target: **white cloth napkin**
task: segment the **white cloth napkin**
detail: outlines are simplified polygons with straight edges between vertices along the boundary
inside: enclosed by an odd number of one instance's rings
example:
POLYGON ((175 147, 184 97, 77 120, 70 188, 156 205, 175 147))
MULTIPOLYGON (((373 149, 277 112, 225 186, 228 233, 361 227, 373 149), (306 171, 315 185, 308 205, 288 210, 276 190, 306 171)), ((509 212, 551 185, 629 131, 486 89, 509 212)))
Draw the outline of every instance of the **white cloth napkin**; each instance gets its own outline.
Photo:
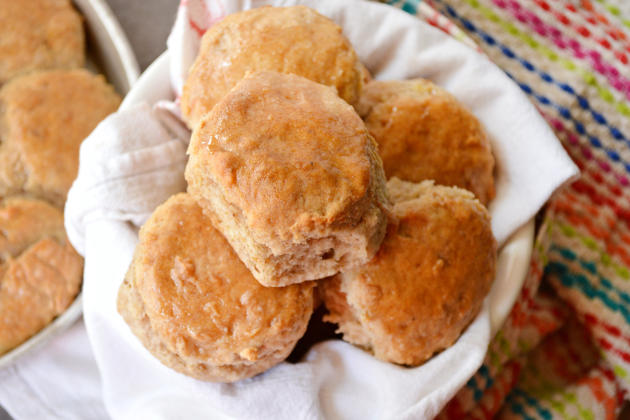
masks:
POLYGON ((54 338, 43 347, 20 358, 17 363, 0 371, 0 404, 17 420, 45 419, 50 420, 99 420, 108 418, 102 398, 100 377, 94 357, 91 352, 85 328, 81 321, 62 334, 54 338))
MULTIPOLYGON (((79 176, 70 193, 66 209, 66 225, 71 242, 86 258, 84 290, 85 324, 101 376, 104 402, 109 414, 116 419, 240 418, 245 419, 342 419, 432 418, 481 364, 490 338, 488 304, 455 345, 418 368, 408 369, 381 362, 341 340, 316 344, 299 364, 284 363, 254 378, 233 384, 212 384, 194 380, 164 367, 143 348, 116 311, 116 293, 130 262, 137 239, 137 228, 160 202, 185 187, 182 175, 185 162, 185 138, 148 105, 140 104, 115 114, 100 125, 82 146, 79 176)), ((191 23, 203 29, 226 13, 270 3, 277 5, 306 4, 337 21, 375 77, 384 79, 427 77, 453 93, 477 115, 489 133, 498 162, 497 197, 490 206, 495 236, 502 243, 515 229, 533 216, 553 191, 578 172, 533 106, 502 72, 477 53, 413 17, 383 5, 349 0, 253 1, 188 0, 182 3, 169 43, 171 77, 176 93, 198 48, 199 38, 191 23)), ((50 380, 63 381, 62 371, 50 380)), ((98 380, 92 380, 92 388, 98 387, 98 380)))

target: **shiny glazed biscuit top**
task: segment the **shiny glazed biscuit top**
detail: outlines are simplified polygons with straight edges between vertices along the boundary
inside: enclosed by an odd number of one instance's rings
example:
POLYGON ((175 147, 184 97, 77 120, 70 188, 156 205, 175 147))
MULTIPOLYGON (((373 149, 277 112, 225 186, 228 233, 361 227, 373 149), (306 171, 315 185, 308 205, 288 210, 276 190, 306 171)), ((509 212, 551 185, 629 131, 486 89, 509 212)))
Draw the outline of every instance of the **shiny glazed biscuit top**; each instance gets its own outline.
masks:
POLYGON ((373 197, 366 196, 371 184, 374 144, 363 123, 350 105, 340 99, 334 90, 301 77, 271 72, 260 72, 246 78, 221 101, 202 121, 194 132, 188 151, 190 159, 185 172, 190 191, 197 191, 203 196, 204 187, 213 182, 221 189, 225 198, 242 211, 247 225, 254 236, 259 232, 278 236, 278 240, 301 240, 303 232, 316 230, 337 223, 356 223, 363 215, 362 211, 351 211, 373 197))

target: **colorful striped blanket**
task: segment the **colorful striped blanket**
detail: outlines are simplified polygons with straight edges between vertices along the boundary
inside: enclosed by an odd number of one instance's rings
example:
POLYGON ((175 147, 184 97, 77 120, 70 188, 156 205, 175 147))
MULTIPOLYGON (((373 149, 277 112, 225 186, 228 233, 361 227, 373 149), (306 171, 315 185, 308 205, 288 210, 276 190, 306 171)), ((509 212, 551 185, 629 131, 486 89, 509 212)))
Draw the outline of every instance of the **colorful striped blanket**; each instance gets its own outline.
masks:
POLYGON ((538 232, 530 271, 520 296, 507 321, 492 342, 484 364, 439 416, 444 419, 472 418, 566 419, 612 419, 619 415, 630 388, 630 5, 628 0, 432 0, 426 2, 390 0, 390 4, 429 22, 479 50, 504 70, 532 100, 581 170, 581 177, 552 198, 538 220, 538 232))

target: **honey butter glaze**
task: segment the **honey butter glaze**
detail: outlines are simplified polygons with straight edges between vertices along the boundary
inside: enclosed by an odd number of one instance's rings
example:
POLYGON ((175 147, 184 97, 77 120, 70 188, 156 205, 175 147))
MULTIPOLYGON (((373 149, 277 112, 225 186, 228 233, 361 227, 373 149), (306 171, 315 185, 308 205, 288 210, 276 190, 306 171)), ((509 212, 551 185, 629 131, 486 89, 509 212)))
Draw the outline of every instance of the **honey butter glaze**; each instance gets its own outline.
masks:
POLYGON ((299 76, 270 72, 258 72, 246 77, 207 114, 194 130, 188 152, 190 157, 186 170, 189 193, 197 197, 215 223, 257 279, 267 286, 285 285, 332 275, 347 266, 367 261, 376 251, 384 234, 388 204, 385 194, 383 170, 374 141, 353 108, 338 97, 335 90, 299 76))
MULTIPOLYGON (((231 93, 225 102, 227 106, 219 108, 203 121, 193 137, 189 151, 192 163, 188 168, 197 168, 203 163, 207 164, 208 175, 223 187, 225 195, 239 207, 250 208, 245 214, 249 227, 262 230, 274 229, 283 240, 289 239, 286 235, 299 235, 298 224, 335 223, 339 218, 360 217, 360 213, 347 215, 344 211, 363 198, 370 183, 370 164, 368 150, 372 141, 360 119, 350 106, 340 101, 333 89, 311 83, 295 76, 281 76, 276 73, 261 73, 257 77, 244 80, 239 89, 231 93), (290 88, 283 82, 286 77, 293 80, 290 88)), ((195 188, 198 183, 193 179, 191 183, 195 188)))

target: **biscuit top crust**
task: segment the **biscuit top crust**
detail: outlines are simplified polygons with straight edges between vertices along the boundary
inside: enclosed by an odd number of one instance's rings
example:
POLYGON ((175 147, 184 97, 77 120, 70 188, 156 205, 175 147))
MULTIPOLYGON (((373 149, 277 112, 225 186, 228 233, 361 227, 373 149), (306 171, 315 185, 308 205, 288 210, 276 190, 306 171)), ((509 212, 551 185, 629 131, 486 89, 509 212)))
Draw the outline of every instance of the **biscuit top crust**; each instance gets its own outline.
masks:
POLYGON ((373 81, 367 84, 362 93, 357 109, 378 144, 386 176, 395 177, 414 182, 432 179, 439 184, 459 187, 472 191, 483 204, 487 204, 495 195, 493 172, 494 161, 489 140, 477 118, 448 92, 427 80, 417 79, 402 81, 373 81))
POLYGON ((427 359, 435 351, 450 345, 476 314, 494 279, 496 256, 496 244, 491 230, 489 213, 470 192, 457 188, 433 186, 431 180, 414 185, 394 178, 387 184, 389 196, 394 202, 394 214, 399 220, 398 226, 391 225, 380 250, 370 262, 357 270, 342 274, 342 290, 347 296, 347 302, 354 310, 354 316, 364 325, 364 329, 369 335, 377 357, 405 364, 415 365, 427 359))
POLYGON ((4 188, 8 189, 9 193, 22 190, 45 198, 61 206, 66 194, 77 174, 80 144, 102 119, 116 110, 121 99, 100 75, 94 75, 83 69, 71 70, 54 70, 34 73, 16 78, 5 85, 0 91, 0 196, 4 188))
POLYGON ((375 143, 352 107, 338 97, 333 89, 310 81, 302 77, 271 72, 260 72, 244 79, 205 117, 194 132, 188 151, 190 158, 186 173, 190 191, 203 197, 208 184, 220 189, 225 200, 239 210, 252 235, 258 240, 263 237, 272 250, 281 250, 285 241, 302 242, 311 235, 323 234, 328 227, 356 224, 364 216, 364 210, 375 198, 371 196, 372 168, 378 158, 375 153, 375 143))
POLYGON ((45 326, 57 315, 63 312, 70 304, 79 290, 82 278, 83 260, 72 247, 65 236, 62 211, 45 202, 26 197, 15 196, 0 201, 0 355, 20 344, 45 326))
POLYGON ((59 242, 65 241, 65 234, 63 224, 63 215, 60 210, 43 201, 24 197, 16 196, 0 201, 0 262, 19 256, 25 249, 41 239, 48 237, 53 237, 59 242))
POLYGON ((82 67, 84 62, 84 36, 81 16, 73 9, 69 0, 0 0, 0 25, 2 32, 0 39, 0 86, 9 79, 19 74, 39 69, 82 67))
POLYGON ((352 105, 356 102, 365 79, 366 71, 360 63, 352 46, 342 33, 342 29, 330 19, 305 6, 287 7, 261 7, 229 15, 211 27, 204 35, 197 58, 190 71, 182 94, 182 109, 184 117, 191 128, 234 86, 248 73, 267 70, 300 75, 313 81, 334 87, 342 98, 352 105))
POLYGON ((157 208, 140 232, 140 241, 134 259, 135 285, 142 299, 153 329, 172 352, 183 358, 195 358, 221 365, 256 360, 266 357, 280 346, 285 347, 286 333, 306 324, 313 309, 313 282, 279 288, 265 288, 258 283, 239 259, 223 236, 216 230, 193 198, 187 194, 177 194, 157 208))

